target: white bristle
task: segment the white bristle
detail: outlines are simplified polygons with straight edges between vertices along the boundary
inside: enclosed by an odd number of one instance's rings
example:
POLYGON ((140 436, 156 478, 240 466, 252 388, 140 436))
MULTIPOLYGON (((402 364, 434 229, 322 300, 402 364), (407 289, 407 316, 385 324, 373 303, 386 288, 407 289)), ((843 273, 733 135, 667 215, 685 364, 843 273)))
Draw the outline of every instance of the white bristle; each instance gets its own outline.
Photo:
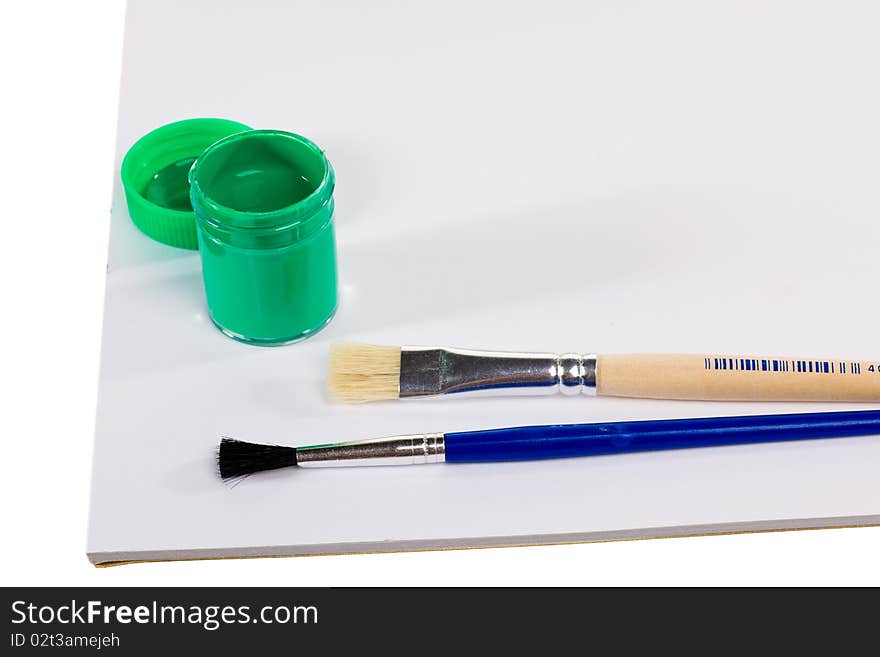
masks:
POLYGON ((364 403, 398 398, 401 366, 401 348, 397 346, 381 346, 351 343, 340 343, 331 345, 329 362, 328 395, 332 401, 347 403, 364 403))

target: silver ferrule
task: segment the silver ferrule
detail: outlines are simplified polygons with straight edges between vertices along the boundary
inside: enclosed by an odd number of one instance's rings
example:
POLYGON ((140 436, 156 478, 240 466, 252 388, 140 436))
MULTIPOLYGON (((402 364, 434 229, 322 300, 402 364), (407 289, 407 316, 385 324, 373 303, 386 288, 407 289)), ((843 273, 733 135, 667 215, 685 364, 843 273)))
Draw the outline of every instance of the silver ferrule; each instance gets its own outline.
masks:
POLYGON ((297 466, 304 467, 374 466, 381 465, 407 465, 443 462, 445 458, 445 442, 443 433, 432 433, 399 436, 296 448, 297 466))
POLYGON ((567 395, 585 394, 596 395, 597 359, 596 354, 540 354, 404 347, 401 353, 401 368, 399 396, 405 398, 467 392, 484 393, 503 391, 507 393, 540 394, 561 393, 567 395))

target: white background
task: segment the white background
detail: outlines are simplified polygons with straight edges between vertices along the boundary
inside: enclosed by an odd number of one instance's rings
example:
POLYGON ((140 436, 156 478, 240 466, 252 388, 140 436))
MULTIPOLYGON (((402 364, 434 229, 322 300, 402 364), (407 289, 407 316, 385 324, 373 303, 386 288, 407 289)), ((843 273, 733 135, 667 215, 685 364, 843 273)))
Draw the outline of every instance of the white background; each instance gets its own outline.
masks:
POLYGON ((3 353, 4 435, 2 493, 4 544, 0 583, 30 585, 69 584, 119 585, 134 584, 348 585, 367 584, 831 584, 880 582, 875 564, 880 532, 875 528, 565 546, 429 553, 138 565, 96 571, 85 559, 84 548, 108 226, 106 220, 111 190, 123 13, 122 3, 83 3, 74 8, 60 3, 30 3, 26 10, 5 8, 0 22, 5 100, 2 108, 5 130, 0 161, 4 208, 4 257, 0 258, 5 306, 3 353))

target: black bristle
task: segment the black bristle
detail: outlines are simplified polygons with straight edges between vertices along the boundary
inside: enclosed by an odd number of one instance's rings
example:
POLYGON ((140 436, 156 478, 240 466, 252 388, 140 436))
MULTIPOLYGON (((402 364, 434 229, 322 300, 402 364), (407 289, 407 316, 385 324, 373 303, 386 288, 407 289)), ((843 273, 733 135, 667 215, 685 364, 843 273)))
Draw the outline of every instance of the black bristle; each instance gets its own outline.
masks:
POLYGON ((292 447, 251 443, 230 438, 223 437, 218 450, 218 467, 221 478, 225 480, 243 477, 256 472, 293 466, 297 465, 296 449, 292 447))

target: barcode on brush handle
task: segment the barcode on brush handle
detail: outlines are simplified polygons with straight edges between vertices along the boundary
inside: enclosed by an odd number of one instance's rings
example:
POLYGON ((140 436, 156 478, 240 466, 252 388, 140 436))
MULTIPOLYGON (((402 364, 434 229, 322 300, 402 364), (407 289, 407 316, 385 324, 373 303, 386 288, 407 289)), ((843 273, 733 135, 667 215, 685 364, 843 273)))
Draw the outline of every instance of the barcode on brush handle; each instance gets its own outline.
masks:
POLYGON ((718 356, 704 357, 704 366, 706 371, 738 371, 768 373, 790 373, 836 375, 860 375, 864 373, 880 373, 880 363, 873 363, 863 366, 861 362, 852 361, 820 360, 780 359, 744 358, 718 356))

